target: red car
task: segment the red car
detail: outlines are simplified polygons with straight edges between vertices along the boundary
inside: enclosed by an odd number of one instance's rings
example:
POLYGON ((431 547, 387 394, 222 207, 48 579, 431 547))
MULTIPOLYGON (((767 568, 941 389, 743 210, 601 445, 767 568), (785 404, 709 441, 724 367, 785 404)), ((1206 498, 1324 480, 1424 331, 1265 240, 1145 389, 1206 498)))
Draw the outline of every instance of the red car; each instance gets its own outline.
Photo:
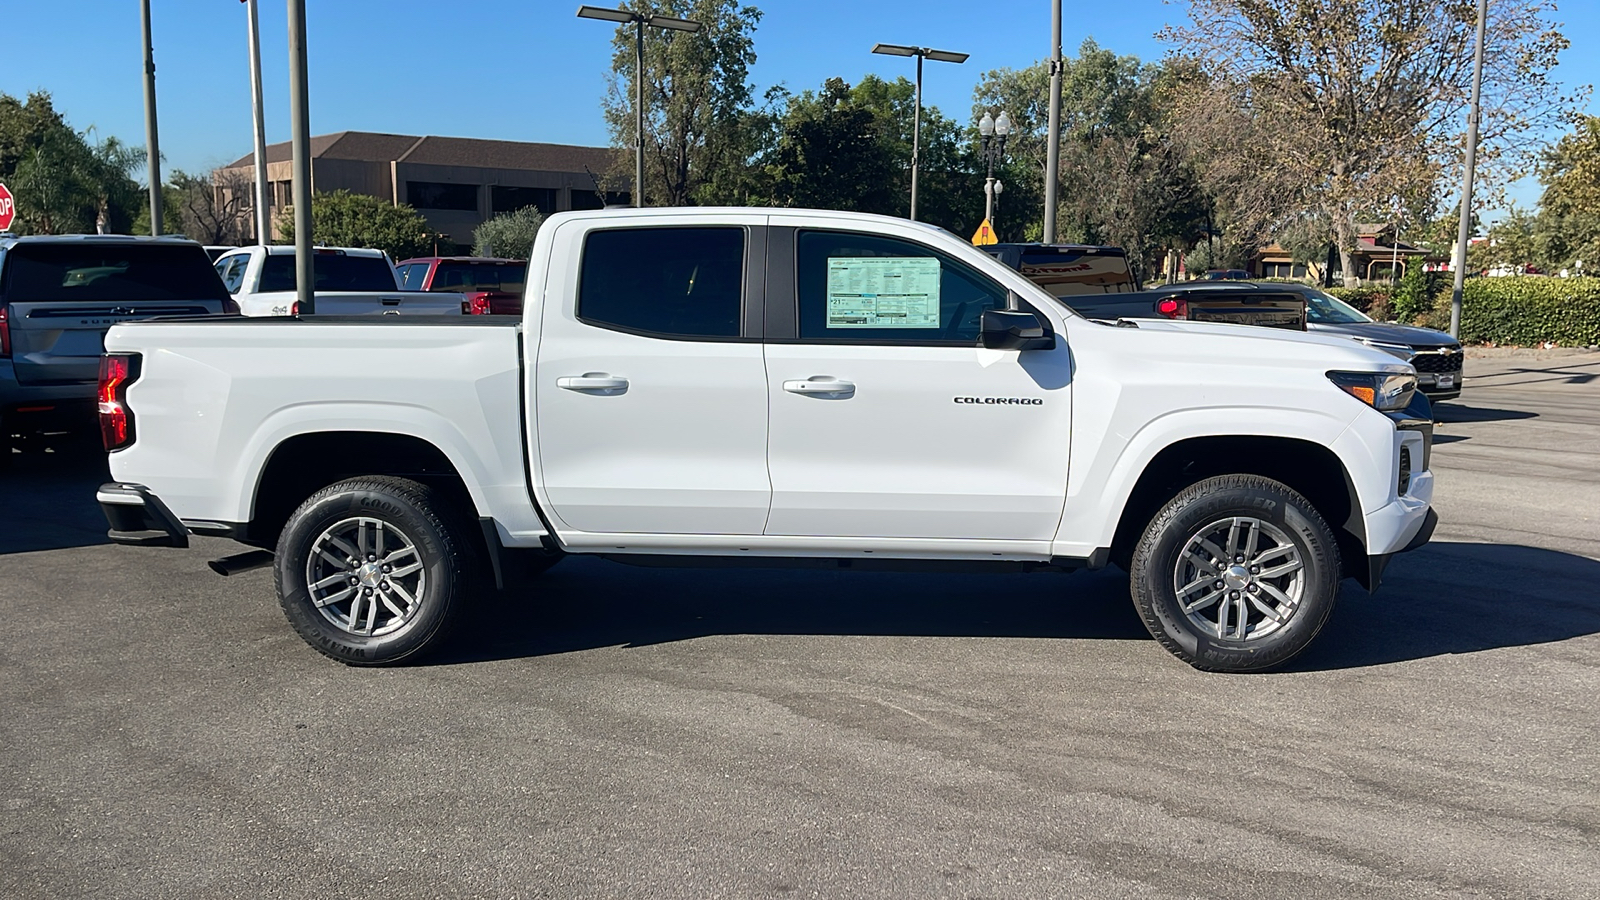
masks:
POLYGON ((520 315, 527 263, 523 260, 471 257, 426 257, 403 260, 396 267, 404 290, 421 291, 460 292, 465 295, 462 305, 463 315, 520 315))

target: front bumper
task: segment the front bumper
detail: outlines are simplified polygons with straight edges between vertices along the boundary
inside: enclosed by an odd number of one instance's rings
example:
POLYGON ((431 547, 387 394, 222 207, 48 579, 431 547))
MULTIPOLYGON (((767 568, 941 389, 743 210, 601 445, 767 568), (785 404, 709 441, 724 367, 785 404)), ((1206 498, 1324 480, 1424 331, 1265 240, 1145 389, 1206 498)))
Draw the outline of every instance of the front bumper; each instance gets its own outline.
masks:
POLYGON ((103 484, 97 491, 96 497, 109 524, 108 538, 115 543, 138 546, 163 546, 185 548, 189 546, 188 530, 159 499, 143 485, 120 483, 103 484))

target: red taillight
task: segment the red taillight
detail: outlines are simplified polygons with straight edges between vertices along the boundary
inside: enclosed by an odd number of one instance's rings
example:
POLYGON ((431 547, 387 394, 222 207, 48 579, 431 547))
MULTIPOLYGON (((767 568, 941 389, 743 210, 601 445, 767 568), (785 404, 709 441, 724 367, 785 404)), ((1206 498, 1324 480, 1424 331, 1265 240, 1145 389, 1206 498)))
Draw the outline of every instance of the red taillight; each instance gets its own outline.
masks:
POLYGON ((488 294, 467 294, 467 299, 463 301, 463 313, 469 315, 488 315, 493 313, 491 300, 488 294))
POLYGON ((1187 319, 1187 302, 1182 299, 1169 297, 1159 301, 1157 305, 1157 312, 1162 316, 1174 319, 1187 319))
POLYGON ((138 356, 129 354, 108 354, 102 357, 99 377, 98 406, 103 445, 107 451, 117 450, 132 443, 134 438, 133 417, 127 407, 125 397, 127 388, 138 376, 138 356))
POLYGON ((5 306, 0 306, 0 358, 7 358, 11 356, 11 350, 10 331, 8 315, 8 310, 5 306))
POLYGON ((296 300, 291 303, 290 311, 290 315, 296 317, 300 317, 300 304, 298 300, 296 300))

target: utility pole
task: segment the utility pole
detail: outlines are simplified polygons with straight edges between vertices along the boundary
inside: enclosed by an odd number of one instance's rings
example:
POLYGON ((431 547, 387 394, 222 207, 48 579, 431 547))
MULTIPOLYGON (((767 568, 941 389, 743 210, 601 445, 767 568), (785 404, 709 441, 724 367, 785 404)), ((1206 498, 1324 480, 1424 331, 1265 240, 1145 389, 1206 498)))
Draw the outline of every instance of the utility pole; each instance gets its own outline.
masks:
POLYGON ((1487 0, 1478 0, 1476 39, 1465 162, 1465 168, 1458 234, 1453 263, 1454 274, 1449 335, 1459 339, 1460 323, 1462 312, 1467 245, 1470 238, 1473 188, 1481 112, 1480 106, 1483 60, 1487 13, 1487 0))
POLYGON ((314 275, 311 165, 309 142, 309 105, 306 37, 305 0, 288 0, 288 43, 289 47, 292 167, 292 202, 294 210, 294 226, 297 303, 300 316, 315 314, 314 275))
POLYGON ((144 92, 147 139, 147 168, 149 181, 151 221, 151 235, 162 235, 163 219, 163 204, 155 88, 155 68, 153 57, 150 0, 140 0, 144 61, 144 92))
POLYGON ((258 244, 268 244, 271 239, 266 160, 262 79, 259 34, 258 0, 246 0, 249 37, 250 67, 253 113, 256 229, 258 244))
POLYGON ((1060 132, 1062 61, 1061 51, 1062 29, 1062 0, 1052 0, 1052 45, 1050 61, 1050 82, 1047 157, 1045 180, 1045 203, 1043 233, 1043 242, 1047 244, 1054 243, 1057 238, 1056 226, 1060 132))
MULTIPOLYGON (((635 45, 635 80, 636 88, 635 111, 636 128, 635 141, 635 177, 632 192, 633 205, 637 208, 644 206, 643 165, 645 106, 644 35, 646 26, 666 30, 693 33, 700 31, 703 26, 700 22, 659 15, 647 15, 619 8, 613 9, 583 5, 577 12, 578 17, 625 24, 636 24, 635 45)), ((603 194, 600 201, 605 206, 603 194)), ((597 181, 596 190, 601 190, 597 181)))
POLYGON ((876 54, 916 58, 915 102, 913 128, 913 142, 911 168, 909 218, 915 222, 917 216, 918 179, 920 160, 920 130, 923 63, 924 58, 957 64, 964 63, 970 54, 919 47, 877 43, 871 52, 876 54))

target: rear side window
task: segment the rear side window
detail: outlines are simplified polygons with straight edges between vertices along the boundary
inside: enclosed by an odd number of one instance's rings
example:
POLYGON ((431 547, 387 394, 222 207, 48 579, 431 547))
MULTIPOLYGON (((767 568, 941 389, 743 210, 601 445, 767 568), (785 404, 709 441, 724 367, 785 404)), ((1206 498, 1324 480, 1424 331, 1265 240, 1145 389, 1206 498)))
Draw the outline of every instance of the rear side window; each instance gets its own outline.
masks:
POLYGON ((741 228, 648 228, 591 231, 585 242, 580 279, 577 313, 580 320, 593 325, 655 336, 687 338, 730 338, 739 336, 743 286, 745 231, 741 228))
POLYGON ((228 293, 203 249, 196 245, 72 243, 18 243, 8 252, 5 293, 11 302, 72 301, 156 301, 228 299, 228 293))
POLYGON ((510 293, 522 293, 526 267, 526 263, 485 263, 458 261, 445 261, 439 263, 430 289, 434 291, 496 291, 510 293))
MULTIPOLYGON (((341 253, 314 253, 313 260, 315 282, 314 291, 344 291, 383 292, 396 290, 396 278, 387 260, 382 257, 348 255, 341 253)), ((292 291, 297 289, 294 254, 270 254, 265 257, 258 292, 292 291)))

